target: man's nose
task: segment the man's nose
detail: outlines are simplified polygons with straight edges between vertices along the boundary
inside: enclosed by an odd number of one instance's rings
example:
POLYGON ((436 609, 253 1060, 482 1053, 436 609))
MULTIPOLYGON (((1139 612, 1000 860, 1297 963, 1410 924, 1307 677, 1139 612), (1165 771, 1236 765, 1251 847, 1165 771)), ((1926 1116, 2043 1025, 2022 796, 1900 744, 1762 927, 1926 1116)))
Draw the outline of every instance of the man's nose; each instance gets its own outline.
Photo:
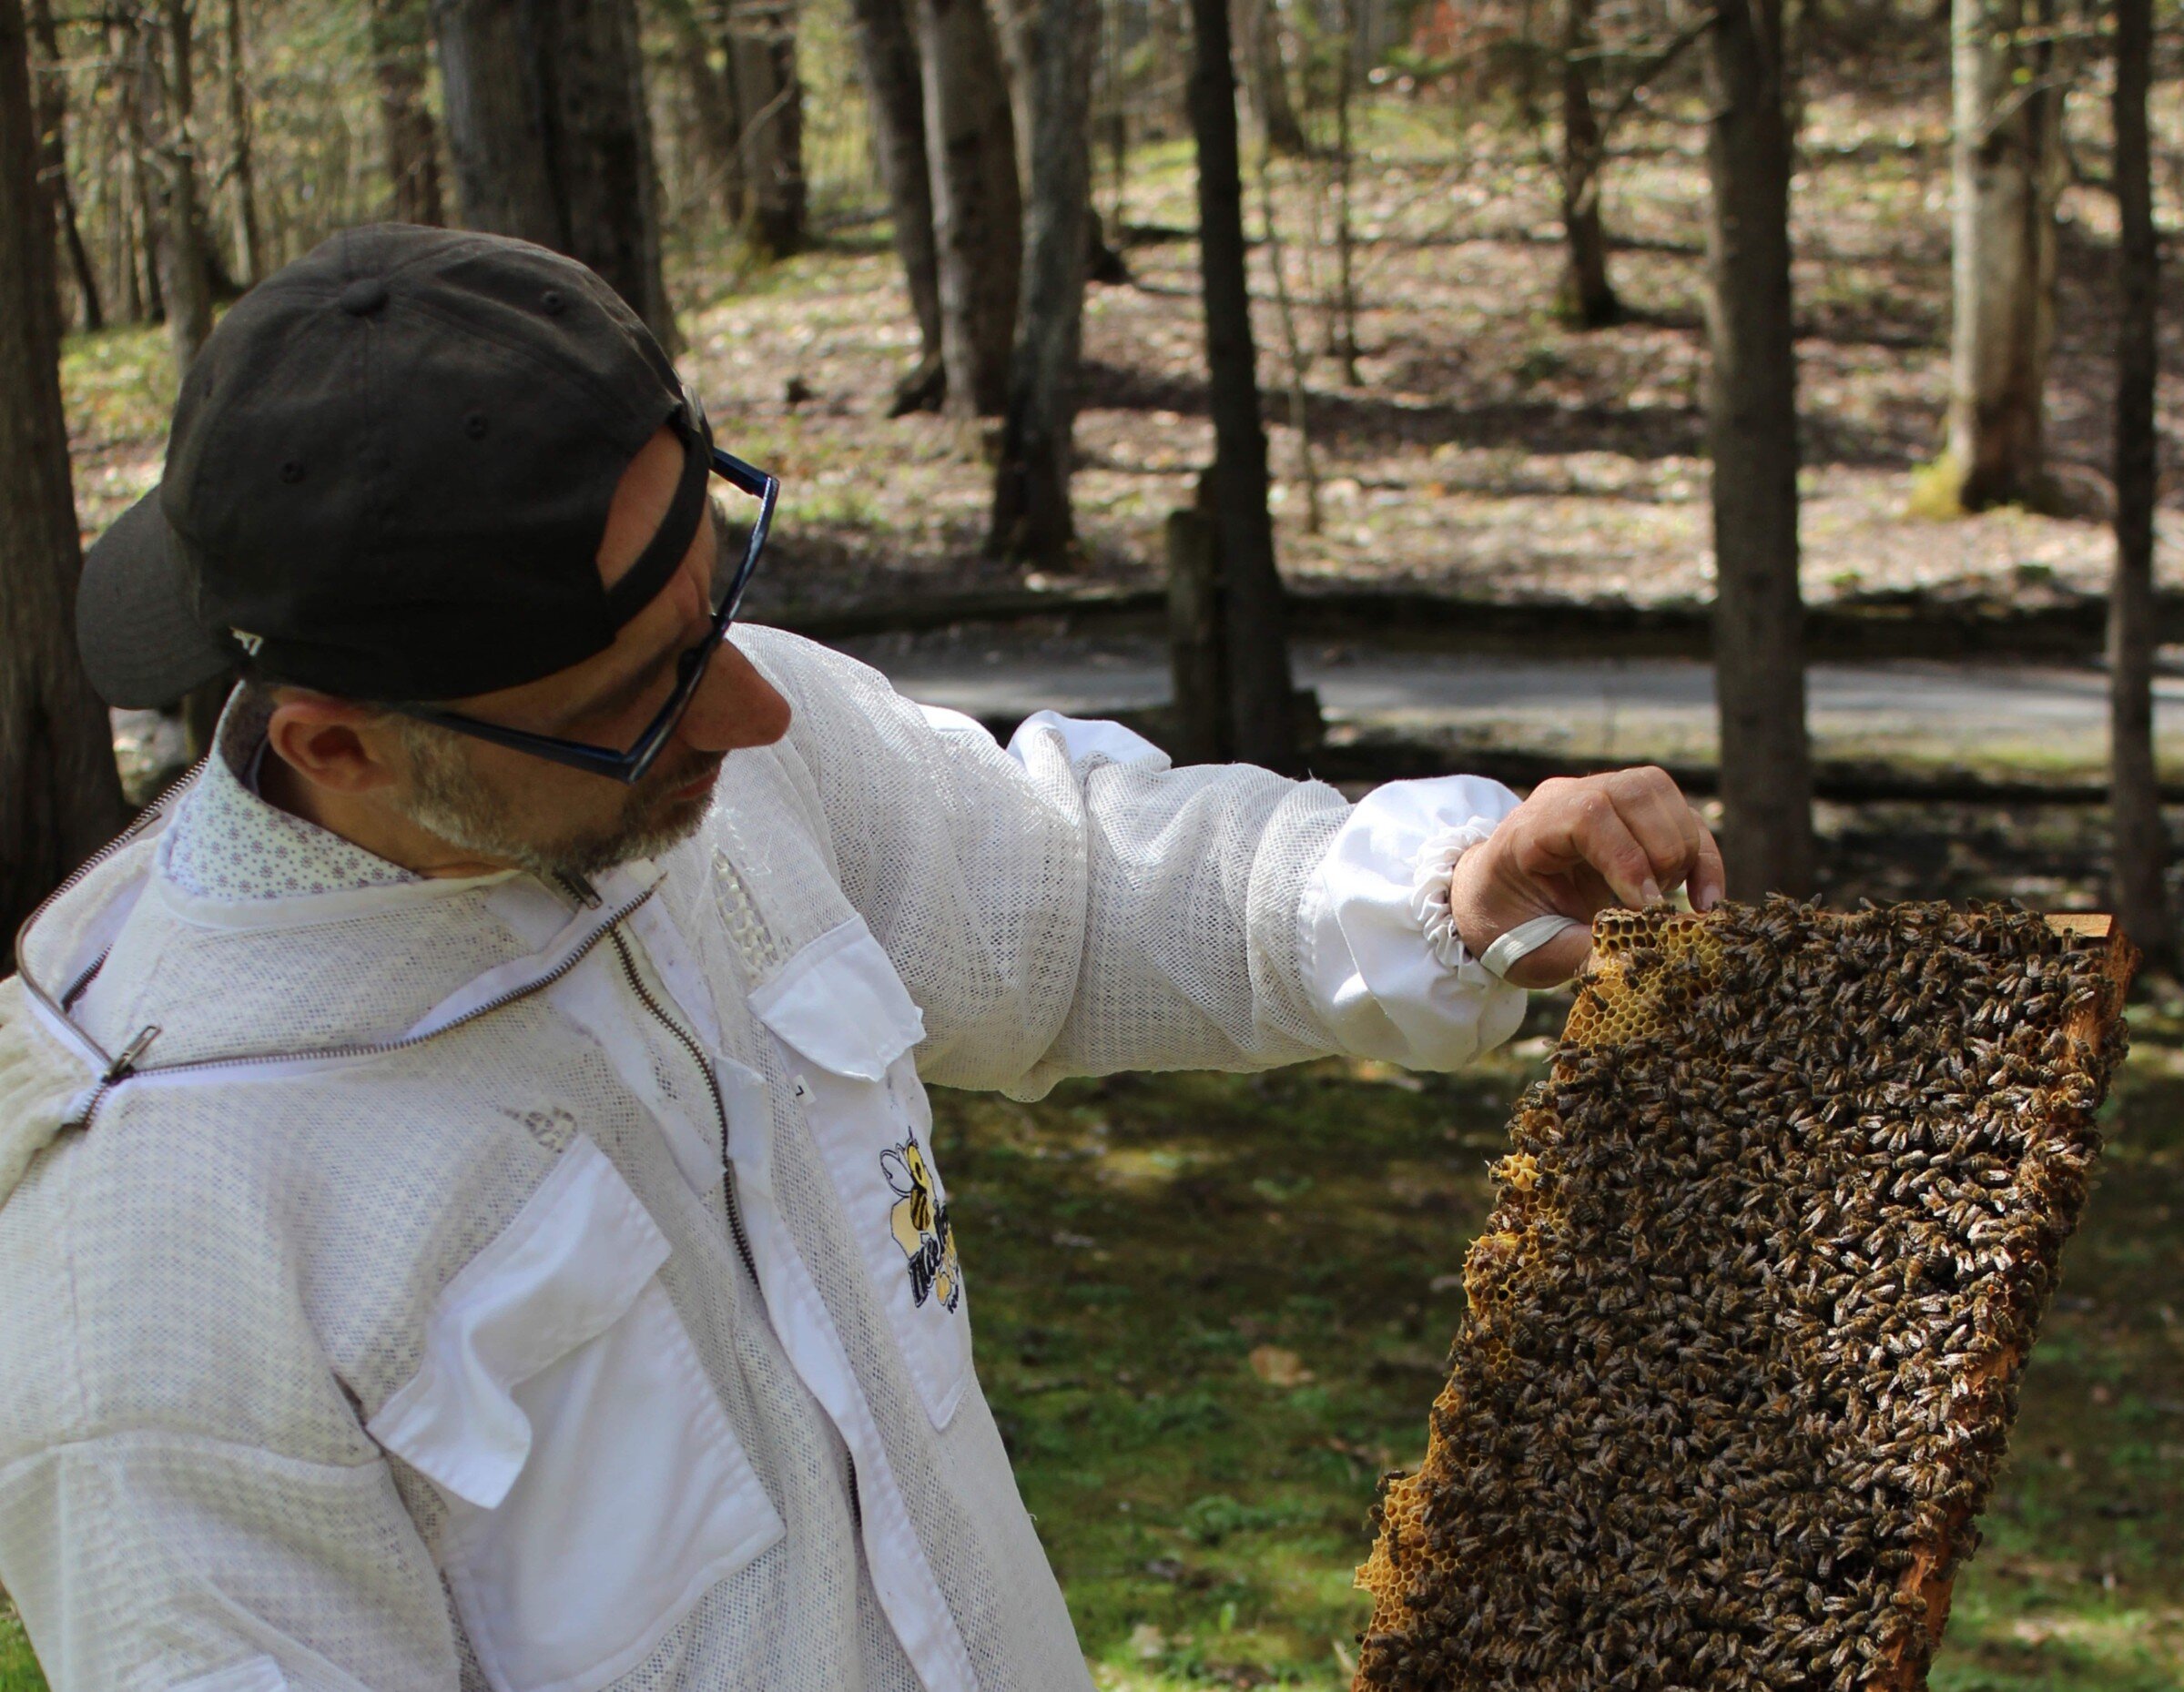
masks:
POLYGON ((791 711, 787 702, 736 646, 731 637, 716 652, 676 731, 676 739, 700 753, 720 753, 770 745, 779 740, 788 729, 791 711))

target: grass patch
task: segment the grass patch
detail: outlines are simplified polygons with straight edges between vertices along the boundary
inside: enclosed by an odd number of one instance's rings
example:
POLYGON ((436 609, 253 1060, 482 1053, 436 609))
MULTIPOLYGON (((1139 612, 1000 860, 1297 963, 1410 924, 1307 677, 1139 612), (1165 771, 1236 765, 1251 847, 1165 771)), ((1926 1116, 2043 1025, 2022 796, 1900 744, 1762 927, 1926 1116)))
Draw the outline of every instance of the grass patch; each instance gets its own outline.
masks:
MULTIPOLYGON (((1366 1605, 1349 1586, 1378 1472, 1416 1464, 1463 1296, 1453 1278, 1490 1201, 1484 1163, 1498 1150, 1510 1102, 1539 1061, 1538 1042, 1457 1077, 1411 1077, 1376 1064, 1333 1060, 1253 1078, 1193 1074, 1069 1083, 1037 1105, 937 1089, 936 1139, 969 1271, 980 1374, 1099 1683, 1115 1692, 1173 1692, 1213 1685, 1345 1688, 1366 1605)), ((2012 1457, 1985 1522, 1986 1546, 1960 1579, 1949 1636, 1931 1677, 1935 1692, 2169 1692, 2184 1684, 2184 1006, 2133 1011, 2135 1051, 2112 1107, 2100 1180, 2026 1379, 2012 1457)), ((12 1614, 0 1606, 0 1692, 42 1687, 12 1614)))
POLYGON ((4 1592, 0 1592, 0 1692, 44 1692, 46 1686, 17 1614, 4 1592))

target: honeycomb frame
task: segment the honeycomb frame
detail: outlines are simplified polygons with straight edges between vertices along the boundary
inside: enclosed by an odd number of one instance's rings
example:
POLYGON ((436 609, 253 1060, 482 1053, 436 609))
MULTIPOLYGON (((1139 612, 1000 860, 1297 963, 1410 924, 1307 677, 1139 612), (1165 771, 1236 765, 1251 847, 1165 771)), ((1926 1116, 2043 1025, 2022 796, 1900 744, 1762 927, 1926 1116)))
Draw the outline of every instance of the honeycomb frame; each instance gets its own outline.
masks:
POLYGON ((1612 911, 1595 919, 1594 949, 1548 1076, 1518 1101, 1492 1212, 1464 1263, 1468 1301, 1419 1471, 1386 1478, 1359 1587, 1374 1595, 1354 1692, 1604 1692, 1610 1687, 1909 1692, 1923 1686, 2015 1415, 2016 1384, 2100 1142, 2093 1117, 2124 1048, 2120 1011, 2136 956, 2106 918, 1918 904, 1838 914, 1780 898, 1708 913, 1612 911), (1734 1351, 1708 1327, 1742 1322, 1734 1351))

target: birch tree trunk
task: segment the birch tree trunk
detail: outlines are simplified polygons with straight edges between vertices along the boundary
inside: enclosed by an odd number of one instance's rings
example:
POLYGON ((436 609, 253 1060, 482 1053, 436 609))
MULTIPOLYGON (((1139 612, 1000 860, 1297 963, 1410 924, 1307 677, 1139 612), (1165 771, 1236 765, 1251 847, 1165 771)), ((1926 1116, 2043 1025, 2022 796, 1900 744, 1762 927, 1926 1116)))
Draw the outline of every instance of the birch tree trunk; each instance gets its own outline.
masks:
POLYGON ((1292 98, 1287 74, 1281 53, 1280 26, 1268 0, 1234 0, 1232 15, 1234 27, 1240 41, 1245 92, 1267 148, 1273 152, 1294 157, 1305 155, 1309 148, 1292 98))
POLYGON ((59 43, 48 0, 31 0, 27 23, 37 49, 32 54, 36 112, 39 139, 39 177, 41 187, 67 252, 85 329, 95 332, 104 327, 103 303, 96 275, 83 240, 68 169, 66 143, 67 101, 59 43))
POLYGON ((371 0, 370 44, 381 123, 384 167, 391 191, 390 214, 394 221, 430 226, 443 225, 445 218, 435 126, 424 98, 428 73, 429 16, 425 0, 371 0))
POLYGON ((2054 338, 2057 250, 2056 201, 2061 180, 2062 90, 2055 79, 2052 0, 1953 0, 1954 314, 1947 466, 1960 504, 1967 510, 2045 497, 2044 390, 2054 338))
POLYGON ((1724 855, 1732 896, 1749 899, 1772 890, 1803 896, 1813 886, 1814 862, 1798 565, 1798 442, 1788 220, 1792 143, 1785 102, 1782 0, 1723 6, 1712 32, 1708 319, 1711 352, 1706 402, 1717 582, 1713 637, 1720 725, 1724 855))
POLYGON ((924 135, 924 79, 905 0, 853 0, 854 25, 860 66, 872 117, 875 152, 889 197, 894 245, 904 271, 912 309, 920 331, 921 355, 916 367, 898 384, 889 414, 940 408, 945 390, 940 300, 933 215, 932 186, 924 135))
POLYGON ((465 226, 529 239, 580 259, 606 279, 670 350, 678 345, 661 268, 658 188, 653 157, 634 0, 432 0, 459 207, 465 226))
POLYGON ((1560 183, 1567 262, 1557 305, 1559 316, 1583 329, 1607 327, 1621 320, 1622 311, 1608 274, 1606 239, 1600 209, 1600 183, 1603 138, 1593 104, 1591 57, 1597 47, 1594 24, 1595 0, 1564 0, 1562 46, 1563 140, 1560 183))
POLYGON ((800 248, 805 240, 808 194, 802 153, 801 86, 797 69, 794 9, 783 0, 731 0, 726 44, 740 126, 739 148, 746 200, 743 225, 746 238, 769 256, 783 257, 800 248))
POLYGON ((1070 568, 1074 532, 1069 500, 1085 287, 1091 168, 1090 115, 1092 64, 1099 21, 1097 8, 1074 0, 1039 0, 1031 19, 1036 34, 1031 86, 1031 180, 1021 301, 996 480, 989 547, 994 552, 1051 570, 1070 568))
POLYGON ((1276 566, 1269 508, 1267 444, 1259 400, 1246 271, 1234 66, 1226 0, 1190 0, 1195 43, 1188 97, 1197 151, 1197 189, 1211 410, 1215 436, 1214 505, 1226 627, 1225 651, 1237 756, 1285 773, 1296 768, 1297 751, 1282 585, 1276 566))
POLYGON ((739 135, 734 94, 728 75, 713 65, 708 34, 689 0, 658 0, 658 12, 667 25, 696 125, 706 193, 733 225, 741 223, 745 200, 739 135))
POLYGON ((2114 112, 2114 182, 2120 210, 2115 461, 2117 551, 2108 633, 2110 698, 2114 906, 2125 933, 2155 967, 2173 971, 2178 955, 2165 882, 2169 848, 2161 816, 2153 718, 2152 672, 2158 637, 2153 561, 2159 472, 2156 385, 2158 360, 2159 243, 2153 218, 2148 102, 2152 60, 2152 0, 2117 0, 2114 112))
POLYGON ((157 211, 156 239, 159 286, 178 376, 187 374, 212 328, 213 280, 208 257, 195 127, 194 8, 189 0, 164 0, 156 21, 137 13, 133 32, 147 107, 155 121, 150 188, 157 211))
POLYGON ((223 83, 232 156, 235 218, 234 237, 245 287, 254 283, 263 273, 263 253, 257 204, 253 131, 248 86, 246 31, 241 0, 228 0, 223 83))
POLYGON ((83 674, 74 639, 74 600, 81 562, 58 378, 59 318, 49 219, 38 187, 38 144, 32 119, 27 28, 19 0, 0 0, 0 390, 8 399, 0 408, 0 931, 11 935, 38 900, 124 822, 107 714, 83 674))
POLYGON ((994 416, 1005 409, 1022 265, 1021 209, 1009 93, 991 23, 980 0, 917 0, 919 51, 925 94, 925 141, 930 180, 949 413, 960 416, 994 416))

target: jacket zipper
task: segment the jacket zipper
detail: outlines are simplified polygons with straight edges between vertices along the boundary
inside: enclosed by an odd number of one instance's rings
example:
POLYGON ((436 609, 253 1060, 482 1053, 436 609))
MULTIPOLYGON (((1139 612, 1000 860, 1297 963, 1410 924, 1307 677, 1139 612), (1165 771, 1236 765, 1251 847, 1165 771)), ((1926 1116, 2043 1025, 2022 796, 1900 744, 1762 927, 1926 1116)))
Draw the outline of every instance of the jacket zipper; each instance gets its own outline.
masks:
MULTIPOLYGON (((133 1075, 177 1075, 228 1069, 244 1069, 300 1060, 337 1061, 388 1055, 413 1048, 456 1030, 550 988, 564 977, 654 893, 655 887, 648 887, 616 910, 570 955, 536 979, 500 996, 426 1033, 383 1041, 350 1044, 305 1052, 279 1052, 239 1057, 203 1059, 143 1068, 137 1061, 159 1031, 157 1025, 148 1025, 109 1063, 80 1114, 63 1127, 75 1130, 88 1130, 102 1102, 118 1082, 133 1075)), ((76 1027, 25 974, 25 984, 53 1013, 76 1027)), ((76 1034, 96 1051, 99 1049, 78 1028, 76 1034)))
MULTIPOLYGON (((25 965, 24 949, 30 930, 50 907, 115 855, 163 819, 168 806, 197 776, 209 758, 209 753, 171 781, 118 833, 73 870, 31 910, 15 930, 12 955, 17 973, 28 989, 57 1015, 62 1010, 34 983, 25 965)), ((103 950, 71 987, 62 1005, 71 1002, 100 970, 108 953, 103 950)))
POLYGON ((725 1104, 712 1065, 694 1036, 665 1010, 642 979, 625 936, 617 928, 612 937, 629 987, 647 1010, 683 1047, 697 1067, 713 1101, 719 1128, 724 1176, 724 1208, 734 1243, 755 1285, 758 1282, 755 1258, 746 1234, 735 1190, 734 1171, 729 1145, 729 1124, 725 1104))

